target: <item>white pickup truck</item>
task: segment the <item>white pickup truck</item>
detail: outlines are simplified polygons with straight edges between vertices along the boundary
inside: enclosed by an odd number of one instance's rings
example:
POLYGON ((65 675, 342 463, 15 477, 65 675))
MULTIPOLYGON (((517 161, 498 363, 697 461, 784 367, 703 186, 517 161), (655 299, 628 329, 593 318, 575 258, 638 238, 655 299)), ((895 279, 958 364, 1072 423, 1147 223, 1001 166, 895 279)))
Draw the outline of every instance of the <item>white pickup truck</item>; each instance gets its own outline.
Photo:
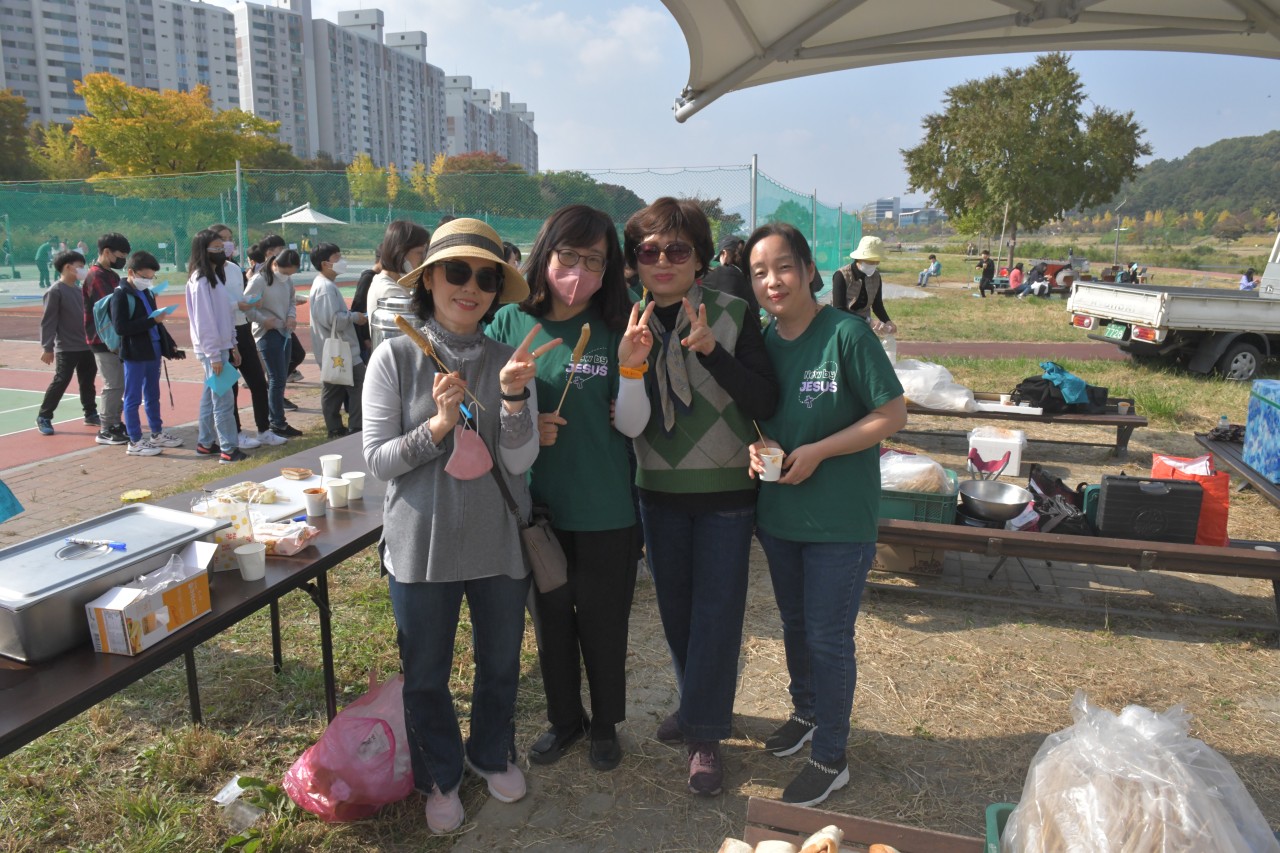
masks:
POLYGON ((1067 304, 1073 326, 1089 331, 1088 338, 1112 343, 1137 358, 1163 358, 1177 361, 1190 371, 1205 374, 1215 370, 1228 379, 1241 381, 1253 379, 1265 359, 1280 355, 1280 240, 1278 236, 1258 290, 1245 292, 1203 288, 1107 283, 1092 281, 1077 282, 1067 304))

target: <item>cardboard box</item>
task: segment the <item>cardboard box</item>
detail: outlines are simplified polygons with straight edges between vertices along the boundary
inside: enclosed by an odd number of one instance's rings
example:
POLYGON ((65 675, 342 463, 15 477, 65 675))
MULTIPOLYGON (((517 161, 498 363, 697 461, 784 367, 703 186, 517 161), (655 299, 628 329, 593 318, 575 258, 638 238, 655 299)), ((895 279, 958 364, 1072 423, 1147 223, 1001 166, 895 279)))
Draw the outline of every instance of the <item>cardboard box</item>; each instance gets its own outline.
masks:
POLYGON ((1254 380, 1252 385, 1247 413, 1246 427, 1242 456, 1244 462, 1274 484, 1280 484, 1280 380, 1254 380))
POLYGON ((184 565, 182 582, 159 591, 152 591, 147 587, 155 585, 156 573, 144 576, 125 586, 114 587, 85 606, 92 641, 96 652, 129 655, 136 655, 200 617, 211 611, 208 571, 208 565, 218 547, 215 543, 193 542, 180 552, 184 565))
POLYGON ((1018 478, 1020 474, 1022 452, 1026 445, 1025 431, 1020 430, 1006 429, 995 427, 978 427, 969 433, 969 450, 976 450, 984 462, 992 462, 1000 460, 1006 451, 1010 453, 1010 459, 1000 476, 1018 478))

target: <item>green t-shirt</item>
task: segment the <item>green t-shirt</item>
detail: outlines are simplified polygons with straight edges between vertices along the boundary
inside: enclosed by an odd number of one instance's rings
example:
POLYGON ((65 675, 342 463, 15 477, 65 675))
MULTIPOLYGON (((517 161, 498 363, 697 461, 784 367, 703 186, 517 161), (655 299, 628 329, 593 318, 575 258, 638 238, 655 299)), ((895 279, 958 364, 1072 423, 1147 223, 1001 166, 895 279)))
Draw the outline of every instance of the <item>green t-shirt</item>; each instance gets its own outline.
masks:
POLYGON ((572 352, 585 321, 592 327, 589 342, 560 413, 568 423, 560 427, 556 444, 542 447, 532 469, 531 492, 534 502, 550 506, 554 527, 574 531, 614 530, 632 526, 636 520, 631 491, 631 473, 625 437, 611 425, 610 404, 618 390, 617 353, 622 333, 608 330, 594 306, 571 320, 558 322, 531 316, 514 305, 505 305, 484 331, 492 338, 517 347, 536 322, 544 326, 531 345, 532 349, 560 336, 565 342, 537 359, 536 377, 539 406, 542 413, 554 412, 566 387, 572 352))
MULTIPOLYGON (((764 331, 765 346, 778 374, 780 393, 775 415, 763 423, 764 432, 786 451, 821 440, 855 423, 875 409, 903 395, 903 390, 881 344, 863 319, 828 307, 821 309, 802 335, 791 341, 780 338, 773 323, 764 331)), ((874 542, 877 538, 880 494, 879 445, 858 452, 829 458, 821 463, 812 476, 797 486, 762 482, 757 510, 757 525, 772 536, 799 542, 874 542)))

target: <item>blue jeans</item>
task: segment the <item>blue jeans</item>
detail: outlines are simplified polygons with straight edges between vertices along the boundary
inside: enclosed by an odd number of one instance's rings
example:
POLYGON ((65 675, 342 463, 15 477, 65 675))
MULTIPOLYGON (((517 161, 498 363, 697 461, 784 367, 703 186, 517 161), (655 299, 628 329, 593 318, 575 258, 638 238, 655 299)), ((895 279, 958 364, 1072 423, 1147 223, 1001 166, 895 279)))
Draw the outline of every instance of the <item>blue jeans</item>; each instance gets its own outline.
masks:
POLYGON ((122 420, 130 441, 135 444, 142 439, 141 421, 138 410, 140 405, 144 406, 151 435, 162 431, 162 426, 159 381, 161 369, 160 343, 152 341, 155 359, 148 361, 122 361, 124 381, 122 420))
POLYGON ((814 760, 827 765, 840 764, 845 758, 857 674, 854 627, 867 577, 875 555, 875 542, 812 543, 783 540, 758 530, 757 536, 766 554, 775 595, 782 618, 784 647, 790 681, 789 688, 796 716, 817 723, 810 755, 814 760))
POLYGON ((689 741, 719 741, 730 736, 746 598, 750 545, 755 515, 755 508, 718 512, 689 513, 648 500, 642 493, 640 503, 646 547, 665 636, 671 653, 681 697, 677 718, 682 732, 689 741))
POLYGON ((403 693, 411 763, 417 790, 427 794, 433 786, 446 793, 459 787, 463 771, 463 743, 449 683, 461 603, 465 595, 469 608, 475 673, 471 696, 471 725, 465 748, 470 763, 483 771, 502 772, 515 757, 514 716, 520 668, 520 652, 524 630, 524 609, 529 590, 529 580, 495 576, 460 582, 399 583, 389 575, 388 580, 405 683, 403 693))
MULTIPOLYGON (((238 432, 235 421, 234 395, 230 389, 221 395, 215 395, 208 385, 202 385, 199 410, 198 435, 198 445, 209 448, 216 440, 223 452, 230 453, 238 448, 238 432)), ((209 357, 200 353, 196 353, 204 369, 206 381, 213 373, 209 357)), ((229 365, 230 361, 223 359, 224 366, 229 365)))
POLYGON ((283 428, 286 423, 283 402, 288 373, 289 349, 290 339, 283 331, 271 329, 257 343, 257 348, 266 367, 268 382, 268 392, 267 399, 270 425, 272 429, 283 428))

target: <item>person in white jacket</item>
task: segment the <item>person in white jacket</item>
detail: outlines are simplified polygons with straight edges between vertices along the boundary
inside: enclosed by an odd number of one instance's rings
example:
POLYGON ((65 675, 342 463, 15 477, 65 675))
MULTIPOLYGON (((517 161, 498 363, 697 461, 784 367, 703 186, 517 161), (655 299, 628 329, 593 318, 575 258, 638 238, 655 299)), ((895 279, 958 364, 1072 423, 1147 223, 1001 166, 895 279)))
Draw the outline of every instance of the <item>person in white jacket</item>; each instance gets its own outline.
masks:
POLYGON ((219 455, 221 463, 228 464, 248 458, 239 446, 234 414, 234 398, 230 385, 224 385, 222 394, 210 386, 216 385, 225 370, 239 365, 234 318, 231 303, 219 288, 226 285, 226 255, 221 235, 211 230, 202 230, 193 237, 185 299, 193 348, 204 369, 206 383, 202 390, 199 418, 197 453, 201 455, 219 455))
POLYGON ((365 366, 360 354, 360 346, 354 326, 368 323, 367 314, 351 311, 336 284, 336 278, 347 270, 347 264, 337 244, 319 243, 311 252, 311 262, 317 272, 310 291, 310 323, 312 330, 313 352, 323 374, 325 341, 331 337, 342 338, 350 347, 353 385, 322 382, 321 408, 329 438, 337 438, 361 430, 361 398, 365 366), (344 428, 341 412, 344 401, 348 406, 349 424, 344 428))

